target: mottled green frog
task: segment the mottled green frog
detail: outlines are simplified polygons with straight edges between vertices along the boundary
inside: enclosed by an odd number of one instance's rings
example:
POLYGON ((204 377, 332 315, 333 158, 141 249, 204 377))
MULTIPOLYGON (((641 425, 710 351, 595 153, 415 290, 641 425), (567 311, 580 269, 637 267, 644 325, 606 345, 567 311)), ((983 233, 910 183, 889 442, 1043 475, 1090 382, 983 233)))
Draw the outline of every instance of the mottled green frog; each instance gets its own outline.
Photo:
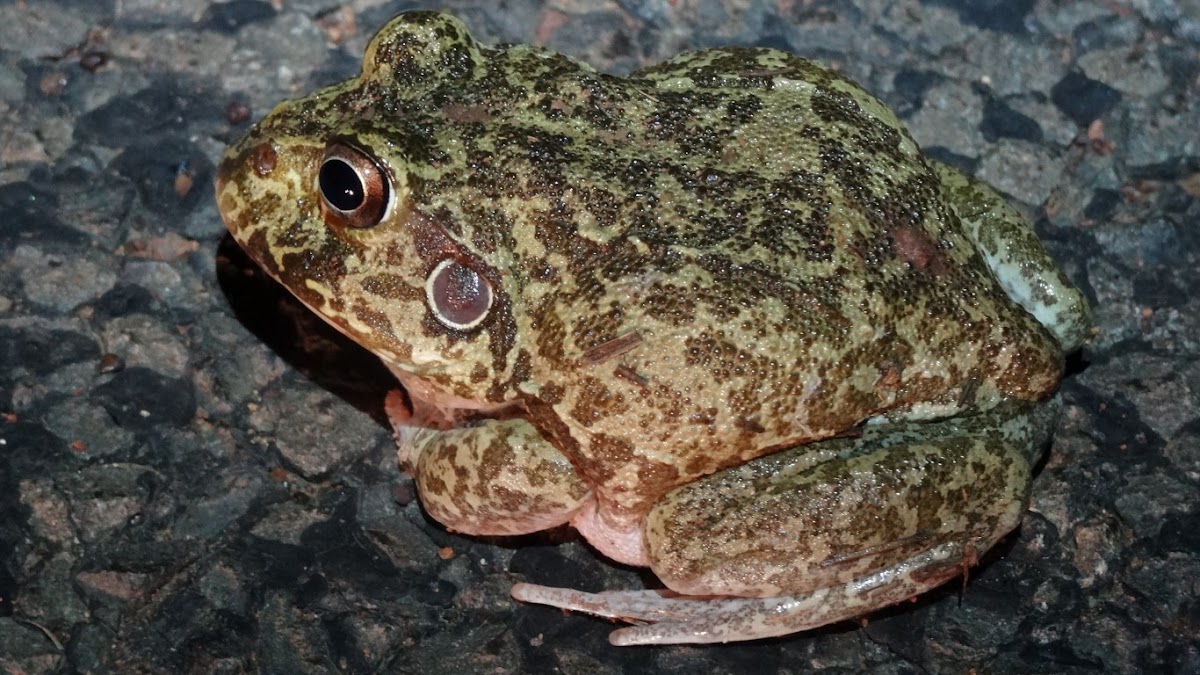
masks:
POLYGON ((228 151, 220 165, 216 191, 222 216, 239 244, 304 304, 387 363, 407 393, 390 401, 403 466, 414 475, 427 514, 456 531, 488 536, 526 533, 568 524, 615 562, 649 567, 668 589, 592 594, 520 583, 512 591, 517 599, 605 615, 637 624, 612 633, 615 644, 733 641, 797 632, 895 603, 951 579, 1020 522, 1032 474, 1055 418, 1054 396, 1067 352, 1079 346, 1088 330, 1087 306, 1020 216, 990 188, 925 155, 888 108, 851 81, 817 63, 771 49, 725 48, 690 52, 622 79, 536 46, 482 46, 450 15, 417 12, 398 16, 373 37, 358 77, 281 104, 228 151))

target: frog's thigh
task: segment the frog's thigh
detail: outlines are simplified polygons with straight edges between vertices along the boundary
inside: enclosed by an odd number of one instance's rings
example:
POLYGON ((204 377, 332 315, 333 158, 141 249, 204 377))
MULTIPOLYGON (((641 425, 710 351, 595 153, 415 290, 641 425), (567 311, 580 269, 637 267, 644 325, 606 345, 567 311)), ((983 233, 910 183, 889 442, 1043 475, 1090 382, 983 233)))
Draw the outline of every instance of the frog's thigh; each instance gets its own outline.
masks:
POLYGON ((438 431, 422 429, 411 438, 417 456, 416 479, 422 504, 431 517, 459 532, 480 535, 512 535, 538 531, 567 522, 591 497, 590 489, 580 480, 570 462, 524 419, 490 420, 479 426, 438 431))
MULTIPOLYGON (((830 441, 763 458, 674 490, 653 507, 646 524, 646 540, 652 569, 670 589, 685 594, 772 597, 833 588, 890 569, 905 572, 886 581, 902 598, 943 583, 1018 524, 1026 502, 1031 470, 1028 458, 1000 433, 977 436, 957 435, 962 426, 951 422, 897 424, 887 430, 869 429, 862 439, 830 441), (813 465, 813 454, 832 451, 835 458, 813 465), (929 430, 944 433, 927 439, 929 430), (896 443, 895 434, 907 439, 896 443)), ((845 592, 860 614, 881 604, 862 589, 845 592)))
POLYGON ((1080 346, 1090 330, 1089 310, 1086 301, 1049 254, 1025 219, 1011 205, 989 185, 964 174, 950 166, 931 160, 940 177, 945 193, 945 201, 952 206, 1007 294, 1031 314, 1054 335, 1065 353, 1080 346))
MULTIPOLYGON (((929 442, 896 444, 847 460, 834 459, 814 466, 810 447, 784 461, 773 455, 674 491, 651 511, 646 538, 654 571, 676 594, 651 591, 589 593, 518 583, 511 592, 518 599, 642 624, 613 631, 609 640, 616 645, 725 642, 785 635, 852 618, 913 596, 949 580, 1019 521, 1030 472, 1026 458, 1005 439, 1025 434, 1021 428, 989 437, 943 437, 929 442)), ((843 452, 855 442, 834 441, 824 445, 843 452)))

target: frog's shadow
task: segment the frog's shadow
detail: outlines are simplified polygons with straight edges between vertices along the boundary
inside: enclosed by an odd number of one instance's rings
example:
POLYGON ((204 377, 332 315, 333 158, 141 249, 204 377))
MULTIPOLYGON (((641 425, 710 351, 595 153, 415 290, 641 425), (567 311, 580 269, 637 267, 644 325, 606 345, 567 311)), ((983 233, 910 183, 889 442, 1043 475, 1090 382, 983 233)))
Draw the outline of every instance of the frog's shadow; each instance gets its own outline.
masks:
POLYGON ((399 386, 392 375, 377 357, 336 330, 306 307, 248 257, 227 233, 218 245, 215 267, 218 283, 236 319, 273 352, 309 380, 367 414, 383 427, 390 430, 383 404, 386 392, 399 386))

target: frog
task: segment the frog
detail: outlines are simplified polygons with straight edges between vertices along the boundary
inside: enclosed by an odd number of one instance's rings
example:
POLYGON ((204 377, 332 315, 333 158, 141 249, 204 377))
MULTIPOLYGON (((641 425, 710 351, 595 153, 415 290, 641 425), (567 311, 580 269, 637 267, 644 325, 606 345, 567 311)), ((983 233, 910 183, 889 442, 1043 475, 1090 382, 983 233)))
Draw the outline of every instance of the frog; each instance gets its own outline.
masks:
POLYGON ((216 203, 232 236, 257 264, 317 315, 382 360, 401 386, 387 399, 401 466, 413 476, 424 512, 453 532, 493 538, 571 527, 604 558, 652 572, 661 587, 590 592, 521 581, 512 587, 513 598, 628 622, 609 636, 616 645, 729 642, 785 635, 868 614, 955 579, 1019 524, 1055 422, 1066 354, 1080 347, 1089 332, 1089 305, 1016 208, 990 186, 926 154, 887 105, 828 66, 773 48, 725 47, 690 51, 622 78, 536 45, 483 45, 457 17, 412 11, 392 19, 369 41, 358 76, 280 104, 227 149, 217 169, 216 203))

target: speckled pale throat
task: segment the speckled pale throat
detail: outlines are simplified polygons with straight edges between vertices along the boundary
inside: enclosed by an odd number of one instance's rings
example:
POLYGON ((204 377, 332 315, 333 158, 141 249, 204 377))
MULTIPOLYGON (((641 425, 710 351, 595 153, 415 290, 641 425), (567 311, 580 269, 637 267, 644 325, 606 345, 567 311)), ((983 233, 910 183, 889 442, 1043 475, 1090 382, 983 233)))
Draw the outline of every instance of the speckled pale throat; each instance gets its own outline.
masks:
POLYGON ((613 634, 614 644, 717 642, 780 635, 850 618, 907 598, 953 578, 1020 522, 1034 466, 1053 427, 1064 353, 1078 347, 1089 329, 1087 305, 1015 210, 990 188, 926 157, 889 109, 855 84, 820 64, 771 49, 725 48, 691 52, 620 79, 535 46, 481 46, 453 16, 418 11, 396 17, 371 40, 359 77, 280 105, 228 150, 219 168, 217 200, 228 229, 258 264, 319 315, 385 361, 406 392, 388 400, 403 467, 414 474, 426 512, 453 530, 472 534, 518 534, 570 524, 604 556, 652 569, 666 590, 591 594, 519 583, 514 597, 638 623, 613 634))

